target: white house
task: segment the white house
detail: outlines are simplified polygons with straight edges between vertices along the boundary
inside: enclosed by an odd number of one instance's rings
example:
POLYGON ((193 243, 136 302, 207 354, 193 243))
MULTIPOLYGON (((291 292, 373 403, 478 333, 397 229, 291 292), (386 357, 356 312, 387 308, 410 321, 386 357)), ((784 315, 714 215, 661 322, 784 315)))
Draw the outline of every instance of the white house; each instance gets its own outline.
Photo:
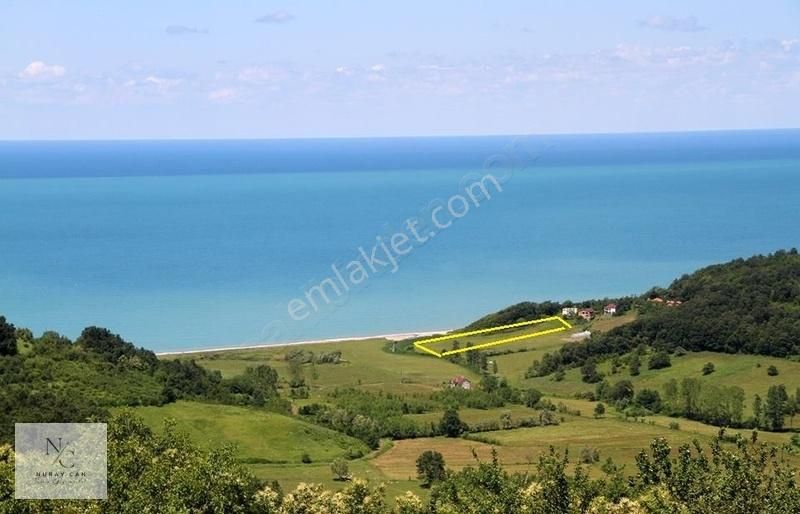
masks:
POLYGON ((614 316, 612 315, 616 315, 617 311, 617 304, 613 303, 608 303, 604 308, 604 314, 614 316))
POLYGON ((578 312, 578 308, 576 307, 563 307, 561 311, 562 316, 565 317, 571 317, 576 316, 578 312))

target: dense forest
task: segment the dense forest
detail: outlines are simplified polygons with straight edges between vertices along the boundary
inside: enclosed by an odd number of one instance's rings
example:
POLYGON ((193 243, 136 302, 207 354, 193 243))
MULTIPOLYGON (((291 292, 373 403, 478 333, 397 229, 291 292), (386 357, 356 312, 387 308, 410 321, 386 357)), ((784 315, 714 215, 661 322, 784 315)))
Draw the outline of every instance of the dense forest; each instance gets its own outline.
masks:
POLYGON ((754 354, 782 357, 800 355, 800 256, 795 249, 706 267, 676 280, 666 289, 654 288, 634 302, 639 314, 636 320, 595 337, 584 343, 569 343, 555 353, 546 356, 537 366, 540 376, 559 369, 583 365, 588 359, 622 355, 644 345, 663 351, 672 352, 679 348, 691 351, 706 351, 754 354))

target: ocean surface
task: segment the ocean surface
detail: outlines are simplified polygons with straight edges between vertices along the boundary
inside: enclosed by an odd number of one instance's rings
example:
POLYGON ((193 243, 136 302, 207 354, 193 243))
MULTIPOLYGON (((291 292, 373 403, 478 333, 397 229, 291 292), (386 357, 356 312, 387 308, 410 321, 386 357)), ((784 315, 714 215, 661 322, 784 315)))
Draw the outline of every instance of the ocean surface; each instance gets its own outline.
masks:
POLYGON ((138 344, 160 351, 454 328, 513 303, 526 300, 579 299, 639 293, 708 264, 799 245, 800 237, 800 130, 617 135, 254 141, 0 142, 0 314, 37 332, 52 329, 74 338, 87 325, 105 326, 138 344), (490 174, 484 182, 488 195, 471 185, 490 174), (394 253, 396 265, 382 251, 394 253), (407 225, 415 222, 416 238, 407 225))

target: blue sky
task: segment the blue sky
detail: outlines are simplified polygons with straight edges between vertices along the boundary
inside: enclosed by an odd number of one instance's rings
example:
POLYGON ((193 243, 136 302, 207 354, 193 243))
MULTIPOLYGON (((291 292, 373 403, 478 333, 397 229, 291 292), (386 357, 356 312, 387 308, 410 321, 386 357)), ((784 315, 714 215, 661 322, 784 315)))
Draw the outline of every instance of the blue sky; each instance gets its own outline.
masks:
POLYGON ((133 2, 2 0, 0 12, 0 139, 319 137, 611 132, 800 127, 800 2, 768 0, 759 2, 685 1, 415 1, 392 2, 318 1, 313 2, 209 1, 133 2))

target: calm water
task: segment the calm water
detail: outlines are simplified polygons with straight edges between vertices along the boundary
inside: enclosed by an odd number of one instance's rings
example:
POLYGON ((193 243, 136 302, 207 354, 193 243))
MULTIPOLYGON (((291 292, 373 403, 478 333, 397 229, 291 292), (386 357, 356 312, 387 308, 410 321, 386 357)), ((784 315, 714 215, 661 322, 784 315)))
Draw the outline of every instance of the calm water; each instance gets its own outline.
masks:
POLYGON ((798 245, 800 225, 800 130, 656 135, 288 141, 0 143, 0 312, 17 324, 39 331, 52 328, 74 338, 86 324, 106 326, 139 344, 163 350, 456 327, 516 301, 596 297, 642 292, 705 264, 798 245), (431 212, 481 174, 486 165, 502 182, 502 189, 402 258, 395 273, 382 268, 325 305, 302 321, 291 320, 286 307, 292 298, 303 298, 308 289, 359 257, 359 246, 370 252, 379 236, 387 240, 413 217, 428 231, 431 212))

